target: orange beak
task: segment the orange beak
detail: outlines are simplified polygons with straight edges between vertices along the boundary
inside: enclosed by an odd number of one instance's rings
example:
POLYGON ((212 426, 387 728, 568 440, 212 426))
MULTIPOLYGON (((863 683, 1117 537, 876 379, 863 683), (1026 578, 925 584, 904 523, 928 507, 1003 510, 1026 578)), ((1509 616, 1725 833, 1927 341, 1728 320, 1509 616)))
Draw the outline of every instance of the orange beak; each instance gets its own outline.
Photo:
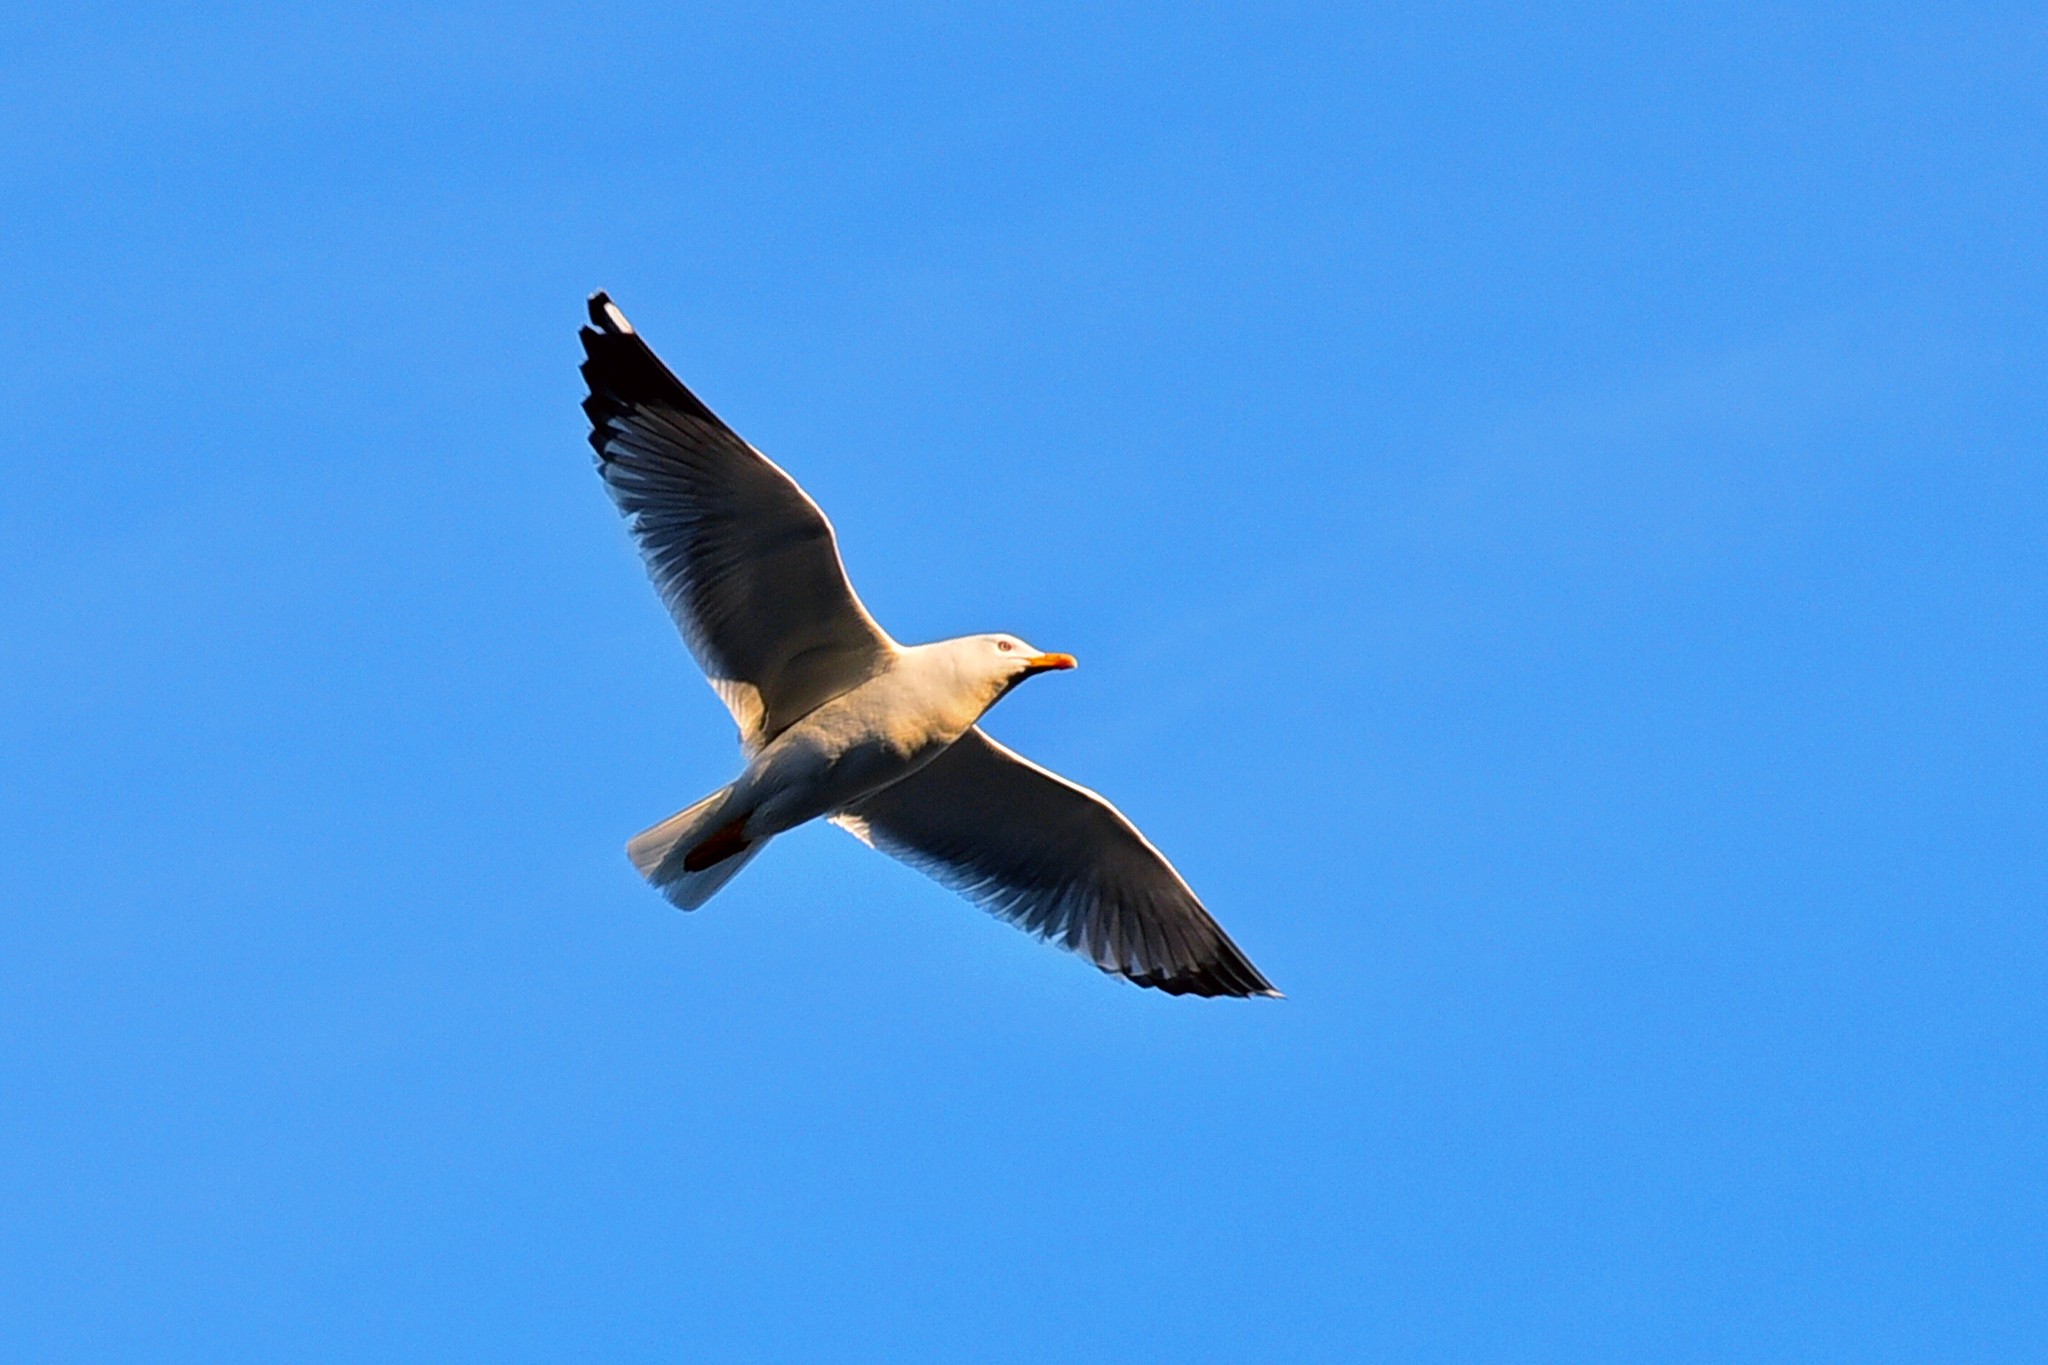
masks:
POLYGON ((1034 673, 1046 671, 1068 670, 1076 667, 1077 661, 1072 655, 1063 653, 1047 653, 1033 656, 1025 660, 1028 672, 1034 673))

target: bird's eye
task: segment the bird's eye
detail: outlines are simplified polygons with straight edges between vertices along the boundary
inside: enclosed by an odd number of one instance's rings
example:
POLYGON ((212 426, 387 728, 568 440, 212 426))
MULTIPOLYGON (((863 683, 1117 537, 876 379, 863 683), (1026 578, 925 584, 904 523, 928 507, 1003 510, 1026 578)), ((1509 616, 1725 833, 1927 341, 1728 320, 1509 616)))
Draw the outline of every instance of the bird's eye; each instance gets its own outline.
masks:
POLYGON ((1001 651, 1006 652, 1010 652, 1013 647, 1009 641, 1000 639, 997 643, 997 648, 1001 651))

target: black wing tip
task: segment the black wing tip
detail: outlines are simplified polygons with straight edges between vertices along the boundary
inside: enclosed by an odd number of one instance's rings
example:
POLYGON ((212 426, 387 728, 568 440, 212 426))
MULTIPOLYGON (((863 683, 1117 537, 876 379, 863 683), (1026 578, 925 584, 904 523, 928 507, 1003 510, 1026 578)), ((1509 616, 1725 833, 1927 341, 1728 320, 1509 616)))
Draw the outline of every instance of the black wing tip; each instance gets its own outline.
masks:
POLYGON ((1198 971, 1180 975, 1122 972, 1105 966, 1104 971, 1124 975, 1136 985, 1176 996, 1191 995, 1206 998, 1262 998, 1285 999, 1284 994, 1274 987, 1247 960, 1240 958, 1234 962, 1225 960, 1207 964, 1198 971))
POLYGON ((589 295, 587 302, 591 323, 578 331, 586 355, 580 369, 590 393, 583 406, 593 425, 592 445, 604 454, 604 430, 610 419, 637 408, 664 409, 727 431, 724 423, 676 377, 647 344, 603 289, 589 295))
POLYGON ((1216 936, 1203 960, 1199 960, 1191 970, 1172 973, 1168 980, 1157 980, 1168 973, 1154 974, 1154 979, 1140 982, 1177 994, 1189 993, 1207 997, 1255 998, 1285 998, 1227 935, 1211 921, 1216 936))
POLYGON ((588 313, 592 324, 601 332, 614 335, 634 335, 634 328, 612 301, 607 291, 601 289, 589 294, 587 301, 588 313))

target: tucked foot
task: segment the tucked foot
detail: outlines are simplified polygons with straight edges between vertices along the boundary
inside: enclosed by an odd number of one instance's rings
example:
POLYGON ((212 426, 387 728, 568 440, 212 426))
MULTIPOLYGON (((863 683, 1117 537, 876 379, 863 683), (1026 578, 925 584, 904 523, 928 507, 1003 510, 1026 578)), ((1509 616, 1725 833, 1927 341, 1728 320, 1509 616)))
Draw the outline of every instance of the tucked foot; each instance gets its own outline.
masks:
POLYGON ((750 845, 744 834, 744 819, 733 821, 717 830, 687 853, 682 861, 685 872, 699 872, 746 851, 750 845))

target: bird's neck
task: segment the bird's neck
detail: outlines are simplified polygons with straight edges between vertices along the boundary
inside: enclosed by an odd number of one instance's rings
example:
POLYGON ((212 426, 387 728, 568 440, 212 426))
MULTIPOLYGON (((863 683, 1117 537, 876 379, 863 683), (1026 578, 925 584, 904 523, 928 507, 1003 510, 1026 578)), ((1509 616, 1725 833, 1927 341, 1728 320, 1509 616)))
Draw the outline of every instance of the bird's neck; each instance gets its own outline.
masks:
POLYGON ((965 668, 961 654, 949 641, 905 649, 905 667, 910 671, 933 716, 955 735, 965 732, 1014 685, 1014 680, 996 678, 965 668))

